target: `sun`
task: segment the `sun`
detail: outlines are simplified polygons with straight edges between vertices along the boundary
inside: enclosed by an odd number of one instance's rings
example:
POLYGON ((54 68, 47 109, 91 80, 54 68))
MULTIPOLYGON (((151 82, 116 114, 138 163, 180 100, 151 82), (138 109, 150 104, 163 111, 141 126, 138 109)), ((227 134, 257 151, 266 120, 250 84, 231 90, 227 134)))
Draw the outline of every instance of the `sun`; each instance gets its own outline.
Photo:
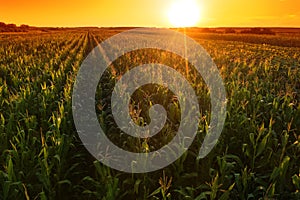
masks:
POLYGON ((172 26, 177 27, 190 27, 194 26, 199 22, 200 18, 200 7, 196 0, 176 0, 171 6, 168 12, 168 17, 170 22, 172 26))

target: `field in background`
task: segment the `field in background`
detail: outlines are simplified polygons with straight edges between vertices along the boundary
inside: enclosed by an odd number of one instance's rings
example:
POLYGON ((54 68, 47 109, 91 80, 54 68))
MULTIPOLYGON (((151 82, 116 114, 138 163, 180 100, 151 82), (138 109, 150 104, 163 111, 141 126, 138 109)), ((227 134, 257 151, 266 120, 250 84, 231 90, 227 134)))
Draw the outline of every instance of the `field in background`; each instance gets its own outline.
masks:
MULTIPOLYGON (((85 149, 80 140, 73 124, 71 103, 72 89, 76 75, 81 63, 88 54, 98 43, 115 34, 128 28, 99 29, 95 28, 77 29, 49 29, 42 31, 33 30, 21 33, 11 32, 0 34, 0 199, 164 199, 300 199, 300 35, 298 29, 273 29, 268 33, 263 30, 253 29, 259 33, 238 29, 180 29, 204 47, 214 60, 219 69, 225 84, 228 101, 226 122, 218 144, 206 158, 197 161, 196 156, 209 122, 209 112, 203 112, 198 136, 188 152, 174 163, 163 170, 145 174, 127 174, 107 168, 93 158, 85 149)), ((114 64, 100 81, 96 107, 100 123, 118 144, 133 151, 145 152, 157 148, 159 142, 170 136, 167 131, 155 140, 129 140, 125 143, 114 125, 108 125, 112 120, 109 104, 109 93, 121 74, 123 69, 136 55, 132 54, 114 64)), ((167 96, 172 100, 172 94, 155 87, 143 90, 154 92, 148 101, 159 101, 167 96)), ((131 111, 137 123, 147 120, 146 111, 137 103, 131 111)), ((151 56, 153 60, 172 63, 168 56, 162 57, 160 52, 143 52, 138 55, 151 56)), ((179 108, 175 100, 167 114, 171 121, 178 121, 179 108)), ((209 107, 208 93, 201 84, 193 86, 202 94, 204 109, 209 107)), ((135 94, 135 101, 141 101, 145 99, 142 92, 135 94)), ((179 64, 176 69, 184 75, 185 67, 179 64)), ((192 83, 195 77, 191 75, 188 80, 192 83)))

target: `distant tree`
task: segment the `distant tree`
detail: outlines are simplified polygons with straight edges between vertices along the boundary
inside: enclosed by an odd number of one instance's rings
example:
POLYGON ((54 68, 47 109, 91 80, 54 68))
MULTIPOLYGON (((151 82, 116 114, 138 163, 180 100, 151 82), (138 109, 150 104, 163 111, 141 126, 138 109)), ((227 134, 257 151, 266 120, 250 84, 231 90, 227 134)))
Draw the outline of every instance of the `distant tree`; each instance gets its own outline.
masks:
POLYGON ((20 28, 24 29, 28 29, 29 27, 29 25, 22 24, 21 26, 20 24, 20 28))
POLYGON ((276 34, 269 28, 262 28, 261 31, 262 34, 271 34, 269 35, 274 34, 276 34))
POLYGON ((255 34, 260 34, 261 32, 261 28, 253 28, 252 27, 251 32, 255 34))
POLYGON ((248 34, 262 34, 275 35, 275 34, 272 30, 271 28, 253 28, 249 29, 241 31, 241 33, 248 34))
POLYGON ((6 27, 9 28, 17 28, 16 24, 7 24, 6 27))
POLYGON ((227 33, 236 33, 236 31, 232 28, 226 28, 224 32, 227 33))
POLYGON ((213 28, 204 28, 203 27, 202 32, 207 33, 217 33, 217 30, 213 28))

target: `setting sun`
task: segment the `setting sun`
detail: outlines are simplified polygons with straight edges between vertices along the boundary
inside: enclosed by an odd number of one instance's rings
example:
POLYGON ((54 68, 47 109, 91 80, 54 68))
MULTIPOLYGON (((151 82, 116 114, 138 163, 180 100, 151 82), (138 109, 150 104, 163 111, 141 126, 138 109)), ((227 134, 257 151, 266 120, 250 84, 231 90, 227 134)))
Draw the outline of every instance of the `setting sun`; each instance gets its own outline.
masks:
POLYGON ((168 12, 168 17, 170 22, 172 26, 179 27, 188 27, 195 26, 198 22, 200 18, 200 8, 196 1, 197 0, 178 0, 172 4, 168 12))

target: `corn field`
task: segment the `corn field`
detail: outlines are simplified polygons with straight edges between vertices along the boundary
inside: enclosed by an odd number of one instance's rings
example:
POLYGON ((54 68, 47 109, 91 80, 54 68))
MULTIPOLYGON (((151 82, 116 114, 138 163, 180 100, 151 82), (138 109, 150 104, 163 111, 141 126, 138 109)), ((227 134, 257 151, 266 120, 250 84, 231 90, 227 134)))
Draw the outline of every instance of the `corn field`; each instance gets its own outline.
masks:
POLYGON ((97 44, 121 30, 115 29, 100 29, 90 30, 81 29, 32 34, 0 34, 0 199, 51 199, 98 199, 103 200, 126 199, 177 199, 181 200, 230 199, 244 200, 259 199, 300 199, 300 35, 295 33, 267 36, 232 34, 201 33, 187 28, 186 33, 204 47, 218 67, 224 82, 228 99, 226 119, 222 134, 212 152, 202 159, 196 159, 199 148, 207 130, 210 118, 210 99, 208 89, 193 67, 188 63, 188 74, 185 60, 169 52, 151 49, 130 52, 114 62, 99 81, 95 106, 101 127, 115 144, 129 151, 146 153, 159 148, 171 140, 180 122, 180 106, 174 94, 167 89, 158 85, 145 85, 134 93, 129 106, 130 114, 136 123, 141 125, 149 123, 147 111, 151 105, 159 103, 168 109, 168 122, 159 134, 152 138, 138 139, 124 135, 118 128, 113 119, 110 102, 111 94, 115 84, 126 71, 145 62, 159 62, 172 67, 183 74, 197 93, 202 116, 196 138, 189 150, 174 163, 161 170, 142 174, 129 174, 108 168, 90 155, 80 140, 75 128, 72 115, 72 92, 77 73, 83 60, 97 44))

